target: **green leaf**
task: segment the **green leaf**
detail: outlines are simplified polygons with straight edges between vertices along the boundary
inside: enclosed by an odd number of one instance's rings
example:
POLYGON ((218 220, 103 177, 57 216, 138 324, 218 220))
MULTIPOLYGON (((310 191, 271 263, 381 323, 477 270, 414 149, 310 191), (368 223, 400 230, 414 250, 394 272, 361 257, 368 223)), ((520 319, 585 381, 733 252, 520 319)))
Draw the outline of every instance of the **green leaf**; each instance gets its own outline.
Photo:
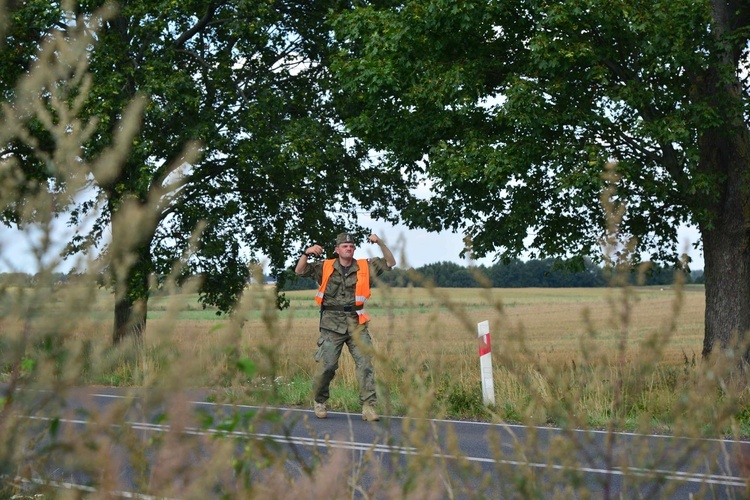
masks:
POLYGON ((255 363, 251 360, 247 358, 243 358, 237 361, 236 365, 239 370, 246 375, 248 379, 253 378, 257 370, 255 363))

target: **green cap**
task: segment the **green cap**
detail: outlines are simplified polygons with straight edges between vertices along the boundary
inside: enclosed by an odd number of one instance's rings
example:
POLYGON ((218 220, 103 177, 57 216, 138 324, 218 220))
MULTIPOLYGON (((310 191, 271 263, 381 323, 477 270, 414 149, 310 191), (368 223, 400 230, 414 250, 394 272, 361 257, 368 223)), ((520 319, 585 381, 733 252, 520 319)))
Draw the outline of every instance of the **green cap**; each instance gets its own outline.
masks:
POLYGON ((336 241, 336 246, 337 246, 344 243, 356 243, 356 242, 352 234, 348 233, 342 233, 337 236, 336 241))

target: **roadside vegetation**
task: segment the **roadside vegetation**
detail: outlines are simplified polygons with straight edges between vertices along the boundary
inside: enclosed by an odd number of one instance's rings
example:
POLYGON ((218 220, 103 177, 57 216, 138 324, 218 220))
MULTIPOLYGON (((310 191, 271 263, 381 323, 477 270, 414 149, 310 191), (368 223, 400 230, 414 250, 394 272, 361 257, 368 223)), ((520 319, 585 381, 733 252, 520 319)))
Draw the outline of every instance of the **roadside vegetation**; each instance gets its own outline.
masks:
MULTIPOLYGON (((602 242, 609 287, 531 289, 414 287, 379 286, 369 304, 382 415, 403 416, 404 442, 383 444, 416 447, 417 453, 384 458, 372 449, 342 451, 314 434, 314 422, 302 421, 310 430, 312 459, 267 438, 268 432, 285 436, 293 423, 268 406, 309 406, 318 315, 310 291, 289 291, 282 302, 250 261, 223 262, 227 241, 235 257, 242 254, 233 225, 212 233, 201 221, 201 200, 211 199, 214 219, 223 221, 224 208, 244 221, 241 211, 222 197, 230 183, 216 185, 200 175, 187 183, 167 183, 168 168, 188 166, 201 152, 182 135, 177 148, 166 134, 149 137, 169 149, 156 161, 137 134, 143 114, 154 113, 146 122, 158 131, 162 119, 182 131, 171 99, 147 101, 132 91, 116 101, 86 98, 95 86, 87 65, 96 30, 108 20, 118 29, 128 20, 108 8, 60 24, 40 40, 4 18, 0 29, 20 44, 3 46, 8 73, 0 122, 4 153, 0 158, 0 213, 27 243, 34 284, 0 283, 0 497, 5 498, 279 498, 316 497, 339 498, 636 497, 647 484, 649 497, 669 497, 674 483, 663 482, 662 470, 676 463, 694 468, 739 457, 710 456, 699 438, 689 454, 676 456, 670 449, 644 450, 636 439, 593 457, 584 438, 565 433, 549 447, 538 434, 539 426, 603 430, 609 440, 620 430, 701 438, 750 436, 750 407, 743 342, 728 338, 708 361, 700 357, 706 294, 700 285, 642 287, 646 270, 633 264, 634 244, 618 232, 624 208, 614 202, 615 171, 608 170, 601 202, 608 226, 602 242), (452 436, 440 441, 431 420, 444 417, 530 425, 525 441, 495 442, 492 474, 465 459, 452 436), (496 404, 486 408, 480 396, 476 323, 486 320, 491 324, 496 404), (106 407, 74 408, 70 400, 78 388, 91 385, 126 387, 133 397, 118 399, 106 407), (193 411, 188 394, 198 387, 225 407, 219 415, 193 411), (231 287, 217 275, 185 270, 203 259, 234 273, 231 287), (582 477, 585 466, 614 470, 593 493, 582 477), (60 284, 57 275, 64 260, 78 270, 75 280, 60 284), (158 236, 170 252, 152 254, 147 241, 158 236), (172 197, 188 184, 207 198, 172 197), (238 301, 228 300, 249 274, 257 285, 241 288, 238 301), (543 477, 532 464, 560 463, 543 477), (183 227, 169 209, 173 202, 184 210, 183 227), (70 232, 61 236, 59 219, 69 213, 70 232), (95 201, 75 198, 98 185, 95 201), (27 57, 20 68, 10 55, 27 57), (238 405, 260 406, 256 412, 238 405)), ((353 366, 345 354, 330 402, 336 410, 357 411, 353 366)), ((132 26, 151 30, 155 18, 190 35, 188 10, 173 23, 138 9, 155 8, 150 2, 131 2, 131 19, 148 19, 132 26)), ((191 48, 212 49, 202 43, 177 47, 163 65, 141 67, 149 76, 166 77, 191 48)), ((57 2, 15 3, 17 16, 56 15, 57 2)), ((186 80, 161 82, 174 99, 186 96, 178 90, 199 80, 191 71, 186 80)), ((13 270, 18 241, 0 240, 2 262, 13 270)), ((262 10, 257 17, 310 22, 317 30, 316 18, 262 10)), ((246 144, 247 159, 259 159, 255 146, 278 146, 276 130, 267 130, 266 142, 246 144)), ((222 24, 216 40, 234 42, 237 29, 257 26, 222 24)), ((310 132, 303 104, 298 105, 299 119, 286 133, 310 132)), ((201 66, 207 72, 234 67, 219 58, 201 66)), ((119 90, 124 83, 114 76, 96 91, 119 90)), ((277 262, 286 258, 276 238, 262 240, 276 251, 277 262)), ((278 173, 283 185, 302 188, 277 168, 259 174, 278 173)), ((267 29, 282 44, 295 40, 271 26, 267 29)), ((211 176, 222 170, 210 162, 195 171, 211 176)), ((292 149, 274 167, 305 156, 292 149)), ((704 484, 704 496, 733 494, 704 484)), ((318 172, 302 160, 294 173, 318 172)), ((229 79, 221 89, 236 98, 236 87, 229 79)), ((243 128, 231 139, 258 139, 243 128)), ((194 28, 217 27, 206 15, 194 28)), ((230 100, 221 109, 229 113, 242 109, 230 100)), ((117 45, 101 56, 119 60, 117 45)), ((262 112, 243 123, 265 124, 262 112)), ((193 9, 194 2, 170 3, 175 8, 193 9)), ((127 69, 104 58, 104 68, 127 69)), ((270 104, 287 102, 269 91, 270 104)), ((331 125, 325 108, 321 110, 321 124, 331 125)), ((145 33, 143 40, 159 40, 158 34, 145 33)), ((363 182, 361 195, 367 195, 372 185, 363 182)), ((252 206, 258 200, 251 192, 245 200, 252 206)), ((213 161, 228 160, 216 149, 213 161)), ((258 67, 258 78, 273 73, 258 67)), ((266 6, 240 1, 239 7, 266 6)), ((288 193, 296 201, 308 193, 288 193)), ((289 230, 281 223, 279 240, 289 230)), ((309 213, 290 205, 293 214, 309 213)), ((318 89, 312 79, 300 83, 318 89)), ((334 225, 319 221, 332 234, 334 225)))
MULTIPOLYGON (((579 289, 502 289, 376 288, 367 308, 374 319, 371 328, 376 346, 381 398, 391 415, 406 415, 410 390, 403 385, 420 379, 431 396, 429 410, 434 416, 523 423, 531 401, 538 397, 552 406, 543 405, 531 417, 536 424, 562 425, 569 416, 553 406, 565 403, 577 416, 577 426, 603 428, 612 414, 613 394, 609 381, 621 379, 628 390, 619 412, 619 430, 673 432, 676 418, 669 409, 698 382, 702 371, 699 356, 704 300, 702 286, 650 287, 579 289), (477 322, 490 320, 497 406, 487 409, 482 403, 478 363, 477 322), (618 326, 612 319, 622 312, 619 307, 628 308, 627 324, 618 326)), ((179 293, 153 299, 148 318, 157 334, 149 337, 139 358, 122 357, 109 370, 83 373, 80 384, 139 387, 150 377, 188 361, 194 372, 188 385, 207 389, 214 399, 246 404, 272 404, 311 407, 310 388, 314 366, 312 355, 318 334, 318 311, 310 291, 289 292, 290 308, 281 312, 273 308, 274 290, 265 286, 249 287, 244 298, 252 303, 244 310, 241 323, 200 306, 196 294, 179 293), (252 361, 252 376, 237 375, 231 358, 252 361), (222 340, 233 339, 228 347, 222 340)), ((79 319, 73 339, 91 352, 105 353, 111 348, 100 332, 110 323, 111 293, 98 288, 92 296, 86 319, 79 319)), ((356 411, 358 394, 352 359, 343 355, 330 403, 334 409, 356 411)), ((49 312, 64 308, 68 295, 83 293, 81 284, 57 287, 49 312)), ((739 435, 750 435, 750 422, 741 405, 735 417, 739 435)), ((716 436, 732 434, 732 426, 714 429, 716 436)), ((34 293, 30 289, 6 293, 34 293)))
MULTIPOLYGON (((310 291, 289 292, 290 308, 278 311, 273 288, 261 285, 248 287, 236 314, 228 317, 201 307, 194 292, 176 287, 153 299, 145 343, 113 346, 102 332, 109 329, 112 294, 92 281, 61 286, 50 283, 24 288, 2 288, 2 383, 3 491, 13 493, 41 492, 52 497, 66 497, 57 486, 68 477, 48 464, 65 463, 63 470, 82 470, 94 491, 123 491, 119 469, 125 464, 139 471, 137 491, 158 496, 197 498, 198 492, 260 495, 327 484, 331 468, 347 473, 336 491, 347 496, 364 487, 356 478, 375 473, 376 484, 368 483, 366 494, 409 497, 429 491, 437 495, 478 493, 445 471, 445 461, 428 450, 445 450, 449 443, 437 443, 428 422, 433 418, 475 419, 487 422, 667 434, 705 438, 746 437, 750 428, 747 393, 736 375, 700 361, 698 353, 702 336, 703 290, 700 286, 666 288, 633 286, 585 289, 506 289, 376 288, 370 305, 382 414, 404 416, 411 445, 418 444, 427 456, 408 458, 402 476, 377 471, 379 460, 367 454, 323 454, 296 474, 283 469, 290 456, 272 444, 248 438, 268 414, 252 413, 231 405, 311 406, 310 384, 314 366, 312 355, 317 335, 317 311, 310 291), (72 430, 67 399, 77 386, 124 386, 147 398, 117 402, 110 410, 86 414, 86 430, 72 430), (486 408, 481 399, 476 322, 490 320, 496 405, 486 408), (197 388, 205 389, 211 401, 230 404, 224 417, 201 419, 189 410, 184 395, 197 388), (126 416, 134 410, 174 429, 158 438, 140 435, 128 426, 126 416), (176 434, 185 427, 221 430, 213 437, 176 434), (184 452, 205 449, 199 460, 184 452), (107 458, 113 449, 119 449, 117 461, 107 458)), ((357 389, 352 360, 346 353, 332 388, 331 409, 358 412, 357 389)), ((509 494, 546 495, 549 484, 535 480, 532 470, 502 467, 501 476, 509 494)), ((647 467, 653 457, 641 457, 634 448, 632 457, 611 457, 613 466, 647 467)), ((585 487, 572 478, 553 489, 585 495, 585 487)), ((499 461, 524 459, 502 446, 496 454, 499 461)), ((557 451, 561 456, 586 443, 569 442, 557 451)), ((481 495, 498 491, 499 485, 490 482, 481 495)), ((635 475, 627 484, 634 486, 649 479, 635 475)), ((279 433, 290 423, 277 422, 279 433)), ((467 478, 478 472, 467 466, 467 478)))

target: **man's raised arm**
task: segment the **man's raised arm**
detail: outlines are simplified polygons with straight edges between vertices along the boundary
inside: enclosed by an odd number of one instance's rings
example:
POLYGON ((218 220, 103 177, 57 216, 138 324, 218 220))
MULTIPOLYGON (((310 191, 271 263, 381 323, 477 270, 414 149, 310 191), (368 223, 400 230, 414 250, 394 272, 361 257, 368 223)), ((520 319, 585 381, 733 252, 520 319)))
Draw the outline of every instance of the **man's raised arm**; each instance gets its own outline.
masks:
POLYGON ((378 244, 383 254, 383 256, 386 261, 387 266, 390 268, 394 267, 396 265, 396 261, 391 251, 379 237, 375 234, 371 234, 368 238, 369 242, 378 244))

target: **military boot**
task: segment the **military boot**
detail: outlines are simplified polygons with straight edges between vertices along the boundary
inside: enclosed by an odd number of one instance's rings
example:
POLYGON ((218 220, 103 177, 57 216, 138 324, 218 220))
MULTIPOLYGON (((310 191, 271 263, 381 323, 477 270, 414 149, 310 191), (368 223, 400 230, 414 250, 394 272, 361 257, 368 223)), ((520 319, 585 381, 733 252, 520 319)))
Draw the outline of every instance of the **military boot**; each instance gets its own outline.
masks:
POLYGON ((365 421, 379 421, 379 416, 377 412, 374 404, 368 403, 363 404, 362 419, 365 421))
POLYGON ((321 403, 315 402, 314 407, 314 413, 316 417, 320 419, 324 419, 327 418, 327 409, 325 403, 321 403))

